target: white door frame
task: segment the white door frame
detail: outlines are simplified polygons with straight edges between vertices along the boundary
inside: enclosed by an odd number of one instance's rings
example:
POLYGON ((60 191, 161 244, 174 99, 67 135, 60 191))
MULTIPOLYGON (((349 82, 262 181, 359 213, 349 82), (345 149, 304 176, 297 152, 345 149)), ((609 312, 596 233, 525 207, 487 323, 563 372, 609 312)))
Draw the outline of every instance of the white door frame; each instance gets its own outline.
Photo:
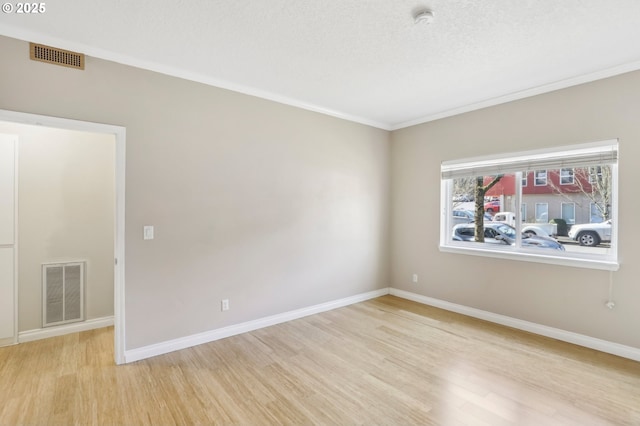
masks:
POLYGON ((12 111, 0 109, 0 121, 42 126, 56 128, 114 135, 116 140, 115 201, 114 285, 114 357, 116 364, 123 364, 125 360, 125 246, 125 165, 126 143, 126 127, 74 120, 12 111))
POLYGON ((18 139, 17 135, 1 133, 0 137, 7 137, 13 140, 13 156, 12 160, 13 164, 13 224, 13 242, 11 245, 13 257, 12 273, 13 283, 13 333, 11 337, 0 338, 0 346, 14 344, 18 342, 18 312, 17 308, 18 304, 18 261, 17 257, 18 247, 18 228, 17 223, 18 217, 17 213, 18 203, 18 145, 17 143, 18 139))

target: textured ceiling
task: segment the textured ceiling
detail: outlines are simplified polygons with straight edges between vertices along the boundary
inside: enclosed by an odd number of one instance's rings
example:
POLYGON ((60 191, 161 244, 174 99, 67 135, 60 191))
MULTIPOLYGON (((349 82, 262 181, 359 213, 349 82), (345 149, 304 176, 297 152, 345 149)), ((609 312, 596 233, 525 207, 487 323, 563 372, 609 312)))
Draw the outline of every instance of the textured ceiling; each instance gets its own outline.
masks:
POLYGON ((0 34, 54 46, 186 78, 314 110, 387 129, 392 129, 590 80, 640 68, 640 0, 376 0, 138 0, 134 1, 61 0, 46 3, 46 13, 38 15, 0 14, 0 34), (431 24, 413 24, 413 13, 425 7, 432 9, 436 20, 431 24))

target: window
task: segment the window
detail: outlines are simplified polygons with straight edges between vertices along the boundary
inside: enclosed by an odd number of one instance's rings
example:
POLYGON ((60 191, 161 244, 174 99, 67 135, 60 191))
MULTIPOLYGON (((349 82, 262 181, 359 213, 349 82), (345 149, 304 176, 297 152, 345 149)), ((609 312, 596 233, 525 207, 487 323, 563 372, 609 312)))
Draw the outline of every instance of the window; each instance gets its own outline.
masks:
POLYGON ((574 170, 571 168, 564 168, 560 169, 560 183, 561 185, 565 185, 574 184, 574 170))
POLYGON ((546 186, 547 184, 547 171, 545 170, 536 170, 534 174, 534 185, 537 186, 546 186))
MULTIPOLYGON (((440 236, 440 250, 449 252, 599 269, 618 270, 617 245, 617 210, 618 144, 615 140, 517 153, 503 153, 492 156, 443 162, 441 166, 442 210, 440 236), (485 217, 480 227, 475 222, 476 212, 469 223, 454 223, 453 209, 457 204, 452 199, 461 189, 465 192, 487 197, 499 195, 501 201, 494 211, 496 220, 485 217), (564 219, 570 227, 568 235, 556 235, 558 228, 554 218, 564 219), (533 174, 534 187, 527 188, 526 175, 533 174), (531 204, 531 217, 527 217, 527 204, 531 204), (540 234, 549 234, 555 238, 542 238, 540 234)), ((476 205, 472 203, 467 209, 474 210, 476 205)))
POLYGON ((603 175, 603 169, 600 165, 595 167, 589 167, 589 183, 592 184, 597 182, 602 179, 603 175))
POLYGON ((575 224, 575 203, 562 203, 561 206, 561 218, 566 221, 567 224, 575 224))
POLYGON ((535 222, 538 223, 546 223, 549 221, 548 210, 548 203, 536 203, 535 206, 535 222))
POLYGON ((606 220, 606 217, 608 214, 606 206, 601 203, 595 203, 591 202, 590 205, 590 223, 601 223, 606 220))

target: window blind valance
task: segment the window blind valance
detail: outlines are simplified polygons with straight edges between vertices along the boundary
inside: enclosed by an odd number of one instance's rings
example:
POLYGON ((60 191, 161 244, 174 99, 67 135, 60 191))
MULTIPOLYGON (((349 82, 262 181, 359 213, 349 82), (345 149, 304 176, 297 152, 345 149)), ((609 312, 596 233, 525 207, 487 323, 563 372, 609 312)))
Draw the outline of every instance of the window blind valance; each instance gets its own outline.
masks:
POLYGON ((575 168, 616 164, 618 160, 618 139, 606 141, 525 152, 500 154, 489 157, 472 158, 464 160, 446 161, 441 164, 441 179, 453 179, 466 177, 487 176, 494 176, 500 174, 531 171, 536 170, 549 170, 565 168, 575 168))

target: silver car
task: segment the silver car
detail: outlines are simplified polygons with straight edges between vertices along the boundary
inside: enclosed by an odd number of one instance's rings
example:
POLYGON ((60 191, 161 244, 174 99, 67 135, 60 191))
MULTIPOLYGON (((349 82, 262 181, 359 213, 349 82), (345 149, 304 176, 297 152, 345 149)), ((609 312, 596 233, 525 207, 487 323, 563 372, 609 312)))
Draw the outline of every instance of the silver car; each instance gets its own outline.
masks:
POLYGON ((568 232, 568 236, 579 243, 580 245, 592 247, 604 242, 611 242, 612 220, 608 220, 601 223, 593 223, 573 225, 568 232))

